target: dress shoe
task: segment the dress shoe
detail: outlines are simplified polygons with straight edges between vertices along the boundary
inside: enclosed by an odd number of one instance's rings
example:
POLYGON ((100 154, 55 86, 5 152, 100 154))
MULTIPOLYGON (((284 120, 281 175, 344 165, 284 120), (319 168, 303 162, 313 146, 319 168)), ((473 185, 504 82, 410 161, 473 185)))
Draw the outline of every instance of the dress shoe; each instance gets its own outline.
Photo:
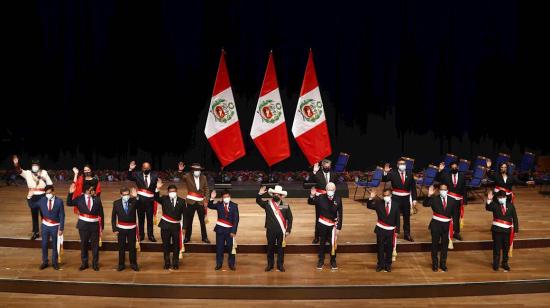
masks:
POLYGON ((41 270, 42 270, 48 267, 48 264, 46 263, 42 263, 39 268, 41 270))
POLYGON ((414 238, 413 240, 412 236, 408 235, 406 235, 405 234, 404 239, 410 242, 414 242, 414 238))
POLYGON ((118 265, 117 271, 123 271, 125 269, 125 265, 118 265))
POLYGON ((88 264, 81 264, 81 266, 79 268, 80 271, 82 271, 90 267, 89 266, 88 264))
POLYGON ((385 268, 386 273, 387 272, 391 272, 392 270, 391 265, 387 265, 385 268))
POLYGON ((273 265, 267 265, 265 269, 265 272, 269 272, 273 270, 274 266, 273 268, 273 265))
POLYGON ((321 260, 319 260, 317 266, 317 268, 318 270, 322 270, 324 265, 324 262, 321 260))
POLYGON ((97 264, 92 266, 94 271, 99 271, 99 267, 97 264))
POLYGON ((332 260, 331 263, 331 269, 333 270, 337 270, 338 268, 336 261, 337 260, 332 260))
POLYGON ((446 265, 444 264, 440 266, 440 267, 443 272, 447 272, 447 270, 448 270, 446 265))
POLYGON ((312 244, 318 244, 319 242, 319 238, 315 238, 314 240, 313 238, 312 244))
POLYGON ((503 263, 501 267, 506 271, 510 271, 511 270, 508 264, 509 263, 503 263))
POLYGON ((169 263, 165 263, 167 264, 164 264, 164 269, 166 270, 170 269, 171 265, 169 263))
POLYGON ((211 243, 209 239, 207 237, 206 239, 202 239, 202 242, 209 244, 211 243))
POLYGON ((381 272, 383 268, 382 266, 377 266, 376 268, 376 272, 381 272))
POLYGON ((184 243, 186 243, 190 242, 190 239, 186 238, 185 240, 184 238, 184 243))
POLYGON ((144 235, 140 235, 140 242, 143 242, 145 238, 145 236, 144 235))
POLYGON ((54 270, 59 270, 60 268, 58 264, 54 264, 53 266, 54 270))
POLYGON ((149 236, 148 238, 150 242, 156 242, 157 241, 154 236, 149 236))
POLYGON ((172 267, 173 270, 179 270, 179 265, 177 264, 173 264, 172 267))
POLYGON ((438 266, 436 265, 432 265, 432 271, 434 272, 438 272, 438 266))
POLYGON ((493 264, 492 267, 494 271, 498 271, 499 269, 498 265, 493 264))
POLYGON ((285 269, 283 265, 279 266, 277 266, 277 269, 281 272, 285 272, 285 269))
POLYGON ((137 272, 140 271, 139 266, 136 264, 131 264, 131 268, 132 270, 137 272))
MULTIPOLYGON (((235 271, 236 269, 237 268, 233 265, 230 265, 229 267, 231 271, 235 271)), ((284 269, 283 270, 284 272, 284 269)))
POLYGON ((220 265, 216 265, 215 269, 216 271, 221 269, 222 267, 221 263, 220 265))
POLYGON ((454 239, 461 241, 463 240, 462 236, 458 233, 456 233, 453 235, 454 239))
POLYGON ((33 233, 30 239, 30 240, 34 240, 40 237, 39 233, 33 233))

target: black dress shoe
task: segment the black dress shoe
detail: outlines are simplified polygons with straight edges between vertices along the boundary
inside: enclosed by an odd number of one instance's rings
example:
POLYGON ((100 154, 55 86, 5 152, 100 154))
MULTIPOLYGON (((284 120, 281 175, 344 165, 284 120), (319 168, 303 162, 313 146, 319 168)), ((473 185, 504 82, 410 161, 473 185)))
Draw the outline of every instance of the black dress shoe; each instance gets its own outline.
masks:
POLYGON ((131 269, 137 272, 140 271, 140 270, 137 264, 132 264, 131 267, 131 269))
POLYGON ((216 271, 221 269, 222 267, 222 265, 216 265, 215 269, 216 271))
MULTIPOLYGON (((235 271, 236 269, 237 268, 233 265, 230 265, 229 267, 231 271, 235 271)), ((283 270, 284 272, 284 269, 283 270)))
POLYGON ((463 240, 462 236, 458 233, 456 233, 453 235, 454 239, 461 241, 463 240))
POLYGON ((88 264, 82 264, 79 268, 80 271, 82 271, 90 267, 89 266, 88 264))
POLYGON ((498 265, 494 264, 493 263, 492 267, 494 271, 498 271, 499 269, 498 265))
POLYGON ((444 265, 441 265, 440 267, 443 272, 447 272, 447 270, 448 270, 446 265, 442 264, 444 265))
POLYGON ((156 240, 154 236, 149 236, 148 238, 150 242, 156 242, 156 240))
POLYGON ((338 268, 337 264, 335 260, 331 261, 331 269, 333 270, 337 270, 338 268))
POLYGON ((94 271, 99 271, 99 266, 98 265, 94 265, 92 266, 94 271))
POLYGON ((285 272, 285 269, 283 265, 279 266, 277 266, 277 269, 281 272, 285 272))
POLYGON ((209 239, 207 237, 206 239, 202 239, 202 242, 209 244, 211 243, 209 239))
POLYGON ((432 265, 432 271, 434 272, 438 272, 438 268, 437 265, 432 265))
POLYGON ((39 270, 42 270, 48 267, 48 264, 46 263, 42 263, 39 268, 41 269, 39 270))
POLYGON ((60 268, 58 264, 54 264, 53 266, 54 270, 59 270, 60 268))
POLYGON ((123 271, 125 269, 125 265, 118 265, 117 271, 123 271))
POLYGON ((324 265, 324 261, 319 260, 317 265, 317 269, 319 270, 322 270, 324 265))
POLYGON ((145 236, 144 235, 140 235, 140 242, 143 242, 145 238, 145 236))
POLYGON ((177 264, 173 264, 172 269, 174 270, 178 270, 179 269, 179 265, 177 264))
POLYGON ((267 265, 265 269, 265 272, 269 272, 273 270, 274 266, 273 268, 273 265, 267 265))
POLYGON ((386 272, 391 272, 392 270, 391 265, 387 265, 385 268, 386 272))
POLYGON ((381 272, 383 268, 381 267, 383 266, 377 266, 376 268, 376 272, 381 272))
POLYGON ((166 270, 170 269, 171 265, 169 264, 164 264, 164 269, 166 270))
POLYGON ((406 235, 405 234, 404 239, 410 242, 414 242, 414 238, 413 240, 412 236, 408 235, 406 235))
POLYGON ((30 239, 30 240, 34 240, 40 237, 39 234, 40 233, 33 233, 30 239))
POLYGON ((508 264, 507 263, 503 263, 501 267, 506 271, 510 271, 510 268, 508 264))
POLYGON ((184 239, 184 243, 186 243, 190 242, 190 239, 186 239, 188 238, 184 239))
POLYGON ((312 244, 318 244, 319 242, 319 238, 315 238, 314 240, 313 238, 312 244))

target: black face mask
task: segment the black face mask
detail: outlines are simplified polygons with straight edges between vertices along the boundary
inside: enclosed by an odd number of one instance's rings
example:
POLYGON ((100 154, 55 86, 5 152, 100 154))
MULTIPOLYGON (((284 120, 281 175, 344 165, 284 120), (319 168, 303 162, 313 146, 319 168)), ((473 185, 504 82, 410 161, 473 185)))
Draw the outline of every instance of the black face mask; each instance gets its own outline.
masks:
POLYGON ((330 167, 323 167, 323 171, 326 173, 330 171, 330 167))
POLYGON ((457 174, 458 173, 458 169, 451 169, 451 171, 453 174, 457 174))
POLYGON ((500 170, 501 174, 506 174, 507 172, 507 170, 501 170, 501 172, 500 170))
POLYGON ((143 173, 147 175, 150 173, 150 170, 146 169, 147 170, 143 170, 143 173))
POLYGON ((84 172, 84 176, 87 177, 91 177, 92 175, 92 173, 90 172, 84 172))
POLYGON ((273 200, 276 202, 279 202, 281 200, 279 196, 273 196, 273 200))

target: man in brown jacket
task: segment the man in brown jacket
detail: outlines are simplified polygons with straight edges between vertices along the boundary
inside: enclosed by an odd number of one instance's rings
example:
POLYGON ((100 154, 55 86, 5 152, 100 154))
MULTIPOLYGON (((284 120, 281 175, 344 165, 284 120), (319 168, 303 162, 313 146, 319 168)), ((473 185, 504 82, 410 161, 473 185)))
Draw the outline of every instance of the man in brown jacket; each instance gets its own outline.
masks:
POLYGON ((201 174, 202 166, 198 163, 194 163, 190 166, 191 172, 185 175, 184 180, 187 190, 187 194, 186 201, 187 205, 186 214, 186 222, 185 243, 189 242, 192 234, 192 226, 194 217, 196 211, 200 220, 202 241, 206 243, 210 243, 209 238, 208 240, 205 221, 205 217, 207 214, 207 209, 209 189, 206 176, 201 174))

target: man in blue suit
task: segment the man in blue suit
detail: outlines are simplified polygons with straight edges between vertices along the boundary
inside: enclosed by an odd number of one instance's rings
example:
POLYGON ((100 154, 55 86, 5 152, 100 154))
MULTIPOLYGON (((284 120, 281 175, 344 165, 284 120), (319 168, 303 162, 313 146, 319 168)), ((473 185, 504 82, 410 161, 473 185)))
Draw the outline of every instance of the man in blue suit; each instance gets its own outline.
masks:
POLYGON ((215 270, 220 270, 223 264, 224 250, 227 249, 228 253, 228 259, 229 267, 232 271, 236 271, 235 262, 235 255, 233 252, 233 246, 237 231, 239 220, 239 216, 238 205, 231 201, 229 190, 224 190, 222 193, 222 201, 214 202, 216 196, 216 192, 214 189, 211 193, 210 200, 207 207, 217 211, 217 221, 214 230, 216 233, 216 265, 215 270))
POLYGON ((51 236, 52 246, 52 265, 55 270, 59 270, 58 257, 59 252, 57 247, 58 237, 63 234, 65 217, 64 210, 64 205, 63 200, 54 196, 54 188, 51 184, 45 187, 45 194, 42 196, 36 202, 30 202, 33 193, 32 189, 29 193, 28 200, 29 206, 34 209, 39 209, 42 215, 42 263, 40 267, 41 270, 48 267, 48 245, 49 239, 51 236))

